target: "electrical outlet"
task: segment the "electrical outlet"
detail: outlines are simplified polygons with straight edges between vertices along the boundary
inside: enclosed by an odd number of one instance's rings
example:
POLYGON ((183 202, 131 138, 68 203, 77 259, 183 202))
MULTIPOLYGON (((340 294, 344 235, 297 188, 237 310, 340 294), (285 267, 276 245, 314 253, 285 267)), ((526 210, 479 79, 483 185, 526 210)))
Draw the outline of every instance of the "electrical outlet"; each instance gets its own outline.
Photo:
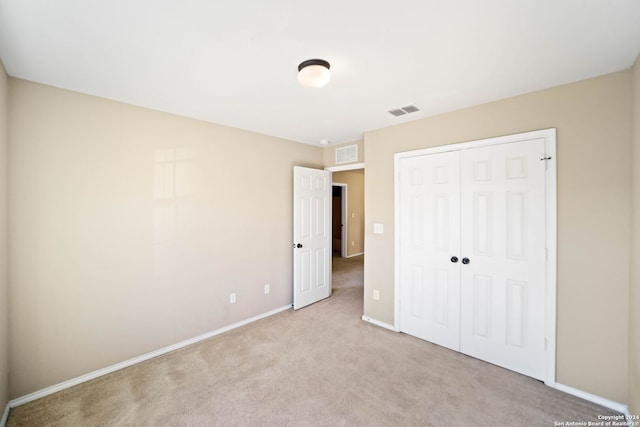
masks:
POLYGON ((373 292, 373 300, 374 300, 378 301, 380 297, 379 292, 378 290, 374 289, 373 292))
POLYGON ((269 284, 265 284, 264 289, 264 294, 269 294, 270 292, 270 286, 269 284))
POLYGON ((236 295, 235 293, 231 293, 229 298, 230 304, 235 304, 236 302, 236 295))
POLYGON ((352 247, 356 246, 355 245, 355 241, 352 241, 351 244, 352 247))

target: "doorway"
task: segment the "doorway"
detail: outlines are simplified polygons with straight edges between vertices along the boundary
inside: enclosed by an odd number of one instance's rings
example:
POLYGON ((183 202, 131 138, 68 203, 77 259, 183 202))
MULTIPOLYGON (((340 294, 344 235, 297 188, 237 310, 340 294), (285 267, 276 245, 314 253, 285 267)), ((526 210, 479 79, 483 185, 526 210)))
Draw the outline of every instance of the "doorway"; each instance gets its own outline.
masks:
POLYGON ((339 256, 347 258, 358 256, 364 254, 364 222, 365 218, 364 209, 364 169, 356 169, 332 173, 333 197, 333 224, 332 233, 334 250, 339 256))
POLYGON ((333 182, 332 187, 332 256, 347 257, 347 238, 348 232, 347 209, 347 203, 348 199, 347 194, 348 193, 347 184, 333 182))
POLYGON ((333 251, 332 270, 332 287, 334 291, 350 287, 362 287, 362 300, 364 301, 364 186, 365 163, 354 163, 352 164, 327 167, 326 170, 332 173, 332 184, 341 188, 335 191, 336 197, 342 198, 339 202, 335 199, 334 218, 332 231, 336 237, 340 236, 339 251, 333 251), (340 215, 335 214, 339 211, 340 215), (346 174, 342 172, 351 172, 346 174))
POLYGON ((332 273, 332 286, 334 290, 344 288, 362 287, 363 292, 364 279, 364 169, 360 166, 352 169, 342 169, 338 171, 333 171, 332 178, 332 244, 333 248, 332 273))

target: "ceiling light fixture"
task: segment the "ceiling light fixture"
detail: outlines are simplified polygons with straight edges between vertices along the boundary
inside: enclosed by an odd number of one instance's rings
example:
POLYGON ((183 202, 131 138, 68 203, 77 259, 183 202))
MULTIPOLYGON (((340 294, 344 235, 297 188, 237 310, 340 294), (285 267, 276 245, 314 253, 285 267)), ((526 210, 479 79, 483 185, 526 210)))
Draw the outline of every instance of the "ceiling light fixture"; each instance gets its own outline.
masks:
POLYGON ((326 139, 321 139, 319 143, 322 145, 327 145, 331 142, 330 141, 326 139))
POLYGON ((330 73, 330 65, 327 61, 319 59, 313 59, 307 60, 299 64, 298 69, 298 81, 302 86, 318 88, 325 86, 329 81, 331 76, 330 73))

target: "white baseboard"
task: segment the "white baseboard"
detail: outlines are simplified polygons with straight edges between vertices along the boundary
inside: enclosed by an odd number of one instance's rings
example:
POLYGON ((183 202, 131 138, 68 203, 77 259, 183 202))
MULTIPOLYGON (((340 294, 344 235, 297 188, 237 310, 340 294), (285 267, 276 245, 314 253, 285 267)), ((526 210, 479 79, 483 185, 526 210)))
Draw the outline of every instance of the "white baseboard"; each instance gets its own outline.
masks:
MULTIPOLYGON (((290 309, 293 305, 287 305, 270 311, 236 323, 221 328, 181 342, 138 356, 124 361, 77 377, 9 401, 6 408, 13 408, 63 390, 136 364, 193 344, 248 324, 290 309)), ((4 424, 0 424, 0 427, 4 427, 4 424)), ((5 414, 8 415, 8 409, 5 414)))
POLYGON ((627 405, 612 401, 602 397, 586 392, 567 386, 562 384, 556 383, 555 388, 566 393, 579 397, 583 399, 600 405, 616 411, 629 416, 629 410, 627 405))
POLYGON ((364 252, 360 252, 360 253, 353 254, 351 255, 345 256, 345 258, 350 258, 359 256, 364 255, 364 252))
POLYGON ((399 330, 394 327, 394 326, 387 323, 376 320, 363 315, 361 318, 365 321, 371 323, 375 325, 395 332, 399 332, 399 330))
MULTIPOLYGON (((0 427, 5 427, 10 409, 30 402, 57 392, 97 378, 119 370, 193 344, 276 314, 291 309, 291 304, 270 311, 198 336, 124 361, 80 376, 9 401, 0 420, 0 427)), ((558 383, 554 387, 561 391, 600 405, 629 416, 629 409, 626 405, 558 383)), ((362 315, 362 320, 375 325, 396 332, 400 332, 394 326, 362 315)))
POLYGON ((0 427, 5 427, 7 421, 10 408, 9 404, 7 402, 7 406, 6 404, 5 409, 2 417, 0 420, 0 427))

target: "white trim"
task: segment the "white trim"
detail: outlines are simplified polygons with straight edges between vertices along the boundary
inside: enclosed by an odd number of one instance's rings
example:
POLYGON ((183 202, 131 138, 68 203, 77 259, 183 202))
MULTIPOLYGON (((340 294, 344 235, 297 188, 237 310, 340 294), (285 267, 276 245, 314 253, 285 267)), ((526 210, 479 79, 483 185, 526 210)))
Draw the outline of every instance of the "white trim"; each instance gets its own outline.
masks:
POLYGON ((1 420, 0 418, 0 427, 5 427, 6 423, 7 422, 10 409, 9 403, 6 404, 4 412, 2 418, 1 420))
POLYGON ((352 164, 347 165, 333 166, 325 167, 325 170, 332 172, 336 172, 352 170, 363 169, 365 168, 365 163, 354 163, 352 164))
POLYGON ((361 318, 362 320, 375 325, 395 332, 399 332, 399 330, 394 327, 394 326, 387 323, 376 320, 363 315, 361 318))
POLYGON ((267 312, 198 336, 180 342, 124 361, 80 376, 9 401, 7 408, 13 408, 77 385, 134 365, 162 355, 185 347, 232 330, 248 324, 276 314, 291 309, 292 305, 290 304, 267 312))
POLYGON ((403 153, 396 153, 394 156, 394 322, 393 326, 394 330, 400 331, 400 263, 399 256, 400 252, 400 241, 398 229, 400 231, 401 224, 399 212, 400 200, 400 181, 399 177, 400 163, 400 159, 404 158, 403 153))
POLYGON ((364 252, 360 252, 360 253, 353 254, 345 257, 343 258, 352 258, 357 256, 364 255, 364 252))
POLYGON ((545 238, 547 246, 546 275, 546 321, 546 346, 547 356, 545 384, 551 387, 555 386, 556 364, 556 334, 557 300, 557 177, 556 128, 543 130, 545 139, 545 157, 551 157, 545 163, 548 171, 545 175, 546 213, 546 234, 545 238))
POLYGON ((424 155, 463 150, 487 146, 499 145, 513 142, 552 137, 555 139, 556 129, 554 128, 540 130, 513 134, 490 138, 459 143, 448 144, 432 147, 396 153, 394 155, 395 158, 406 158, 424 155))
POLYGON ((624 414, 629 416, 629 410, 628 406, 587 392, 580 390, 559 383, 555 383, 555 388, 560 391, 564 392, 583 399, 600 405, 624 414))
POLYGON ((348 185, 345 183, 341 190, 341 225, 343 225, 341 228, 341 254, 343 257, 347 255, 348 251, 348 233, 349 227, 348 204, 348 185))
MULTIPOLYGON (((546 157, 551 157, 551 161, 547 161, 546 188, 546 219, 547 227, 546 232, 547 252, 546 289, 546 327, 547 353, 545 384, 551 387, 555 387, 556 361, 556 321, 557 303, 556 299, 557 289, 557 236, 556 151, 556 128, 546 129, 485 139, 402 152, 394 154, 394 230, 400 230, 400 222, 398 211, 400 204, 399 164, 401 159, 418 156, 490 146, 543 138, 545 141, 546 157)), ((394 238, 394 326, 394 330, 400 331, 400 274, 399 261, 400 246, 399 233, 396 232, 394 238)))

